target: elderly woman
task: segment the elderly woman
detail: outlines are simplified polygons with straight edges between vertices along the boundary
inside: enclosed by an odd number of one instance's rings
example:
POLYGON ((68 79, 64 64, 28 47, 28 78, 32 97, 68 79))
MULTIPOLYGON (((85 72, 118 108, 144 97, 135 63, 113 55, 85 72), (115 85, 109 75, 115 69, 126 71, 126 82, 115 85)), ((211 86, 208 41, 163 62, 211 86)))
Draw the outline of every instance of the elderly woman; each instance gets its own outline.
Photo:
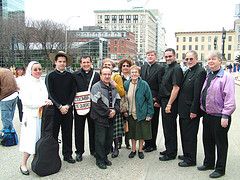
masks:
POLYGON ((35 153, 35 148, 36 142, 40 139, 41 133, 41 120, 39 116, 39 108, 45 105, 52 105, 52 102, 48 98, 48 93, 44 82, 40 80, 42 73, 42 68, 39 62, 33 61, 29 63, 26 73, 26 76, 21 86, 19 96, 22 101, 24 115, 23 116, 20 139, 20 145, 19 149, 23 154, 23 160, 21 165, 20 170, 23 175, 29 175, 29 172, 27 168, 27 161, 30 155, 35 153))
POLYGON ((202 166, 197 169, 201 171, 213 169, 215 167, 215 171, 208 176, 211 178, 217 178, 223 176, 225 173, 227 155, 228 145, 228 138, 227 136, 231 121, 231 115, 234 111, 236 107, 235 104, 235 85, 234 78, 227 72, 221 67, 222 58, 221 54, 217 51, 213 51, 208 54, 207 58, 207 62, 209 67, 211 71, 209 72, 202 88, 200 101, 203 112, 203 141, 205 158, 202 166), (215 146, 217 147, 217 161, 215 166, 215 146))
MULTIPOLYGON (((128 81, 130 77, 129 73, 129 69, 133 64, 131 60, 127 58, 124 58, 120 60, 118 66, 119 71, 123 81, 123 84, 127 79, 128 81)), ((127 149, 131 149, 129 142, 128 133, 129 132, 125 132, 125 144, 127 149)), ((126 122, 127 124, 126 118, 122 113, 121 116, 122 117, 125 124, 125 128, 126 126, 126 122)), ((119 145, 118 147, 120 150, 122 142, 122 137, 120 137, 119 140, 119 145)))
MULTIPOLYGON (((114 158, 118 157, 119 152, 118 148, 119 138, 120 137, 124 136, 124 124, 122 119, 120 115, 121 114, 117 114, 114 123, 114 132, 113 137, 114 145, 114 149, 113 153, 111 157, 114 158)), ((111 79, 113 79, 110 82, 112 86, 114 86, 117 90, 121 98, 122 97, 125 95, 125 91, 123 87, 123 82, 121 76, 113 72, 112 75, 111 79)), ((112 71, 116 65, 111 59, 107 58, 102 61, 102 67, 109 67, 112 71)))
POLYGON ((152 138, 151 125, 150 119, 151 120, 152 118, 154 113, 152 96, 150 88, 147 83, 143 80, 141 79, 140 74, 140 69, 138 66, 134 65, 130 67, 129 72, 131 78, 127 81, 124 82, 124 87, 126 91, 127 97, 129 103, 129 107, 128 112, 125 112, 125 115, 128 114, 129 130, 129 139, 131 139, 132 143, 132 150, 130 154, 129 153, 129 158, 133 158, 136 154, 136 141, 139 140, 139 148, 138 155, 140 159, 144 159, 144 155, 142 151, 142 148, 144 140, 148 140, 152 138))

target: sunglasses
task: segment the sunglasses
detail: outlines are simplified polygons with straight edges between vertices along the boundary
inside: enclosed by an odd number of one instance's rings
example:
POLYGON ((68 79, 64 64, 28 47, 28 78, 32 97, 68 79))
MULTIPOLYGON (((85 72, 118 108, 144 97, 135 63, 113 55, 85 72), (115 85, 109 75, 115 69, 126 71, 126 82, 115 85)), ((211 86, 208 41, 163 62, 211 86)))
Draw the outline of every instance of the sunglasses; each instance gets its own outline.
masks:
POLYGON ((174 57, 171 55, 167 56, 165 56, 166 60, 168 58, 174 57))
POLYGON ((193 58, 187 58, 185 59, 186 61, 191 60, 192 62, 193 58))
POLYGON ((122 65, 122 67, 129 67, 129 65, 122 65))
POLYGON ((35 68, 32 70, 36 72, 37 71, 42 71, 42 68, 35 68))

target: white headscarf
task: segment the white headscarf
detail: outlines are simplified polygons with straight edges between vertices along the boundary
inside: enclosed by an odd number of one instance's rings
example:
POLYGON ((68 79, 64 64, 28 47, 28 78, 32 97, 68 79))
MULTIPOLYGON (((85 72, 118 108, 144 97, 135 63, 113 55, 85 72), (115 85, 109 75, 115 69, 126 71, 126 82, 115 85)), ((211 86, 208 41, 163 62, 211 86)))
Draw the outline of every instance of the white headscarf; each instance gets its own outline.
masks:
POLYGON ((32 76, 31 71, 32 73, 32 66, 35 64, 40 64, 40 63, 36 61, 32 61, 28 64, 26 72, 26 77, 28 77, 32 76))

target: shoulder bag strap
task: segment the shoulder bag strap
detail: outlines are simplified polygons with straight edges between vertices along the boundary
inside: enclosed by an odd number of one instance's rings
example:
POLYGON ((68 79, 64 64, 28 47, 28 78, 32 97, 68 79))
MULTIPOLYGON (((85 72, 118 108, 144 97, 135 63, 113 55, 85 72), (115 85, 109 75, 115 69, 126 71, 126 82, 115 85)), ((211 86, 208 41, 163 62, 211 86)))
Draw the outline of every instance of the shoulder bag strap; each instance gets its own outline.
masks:
POLYGON ((95 71, 94 70, 89 84, 88 90, 90 93, 90 90, 92 83, 93 80, 95 75, 95 71))

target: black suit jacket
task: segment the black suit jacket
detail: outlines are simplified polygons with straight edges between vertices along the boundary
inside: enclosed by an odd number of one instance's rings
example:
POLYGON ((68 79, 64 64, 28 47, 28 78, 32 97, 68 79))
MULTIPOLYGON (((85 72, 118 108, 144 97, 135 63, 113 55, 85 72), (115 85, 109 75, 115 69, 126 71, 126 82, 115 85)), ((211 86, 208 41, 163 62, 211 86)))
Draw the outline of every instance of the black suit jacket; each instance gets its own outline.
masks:
POLYGON ((185 72, 183 80, 181 86, 178 99, 178 112, 181 118, 186 118, 190 116, 190 113, 194 113, 198 115, 199 116, 201 111, 200 108, 200 95, 202 87, 206 77, 206 71, 198 64, 195 65, 195 66, 185 72))
POLYGON ((140 76, 141 76, 143 80, 145 80, 148 84, 151 90, 152 94, 153 97, 157 98, 156 102, 160 103, 160 99, 159 92, 160 85, 162 81, 162 78, 165 72, 165 71, 164 67, 159 64, 156 61, 154 65, 152 65, 149 75, 147 75, 147 70, 148 64, 143 65, 141 68, 141 72, 140 76))

